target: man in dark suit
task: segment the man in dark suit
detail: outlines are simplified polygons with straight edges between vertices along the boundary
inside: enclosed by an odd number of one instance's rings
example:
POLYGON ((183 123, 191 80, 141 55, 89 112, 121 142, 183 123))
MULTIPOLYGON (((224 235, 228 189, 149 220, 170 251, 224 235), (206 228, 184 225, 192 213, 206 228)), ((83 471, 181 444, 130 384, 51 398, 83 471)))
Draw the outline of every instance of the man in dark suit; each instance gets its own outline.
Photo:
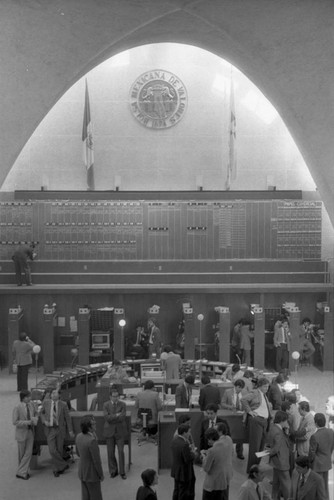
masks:
POLYGON ((205 411, 208 405, 213 403, 219 406, 220 404, 220 393, 218 387, 215 385, 211 384, 211 381, 208 375, 203 375, 201 378, 201 383, 204 385, 200 388, 199 399, 199 404, 201 411, 205 411))
POLYGON ((281 410, 281 406, 284 399, 284 391, 283 386, 285 382, 284 376, 280 374, 274 379, 269 388, 267 395, 269 401, 272 405, 272 409, 275 410, 281 410))
POLYGON ((158 359, 159 358, 161 353, 161 334, 160 330, 157 325, 157 319, 153 317, 148 320, 149 340, 149 357, 151 358, 154 353, 158 359))
POLYGON ((147 422, 148 427, 150 431, 149 434, 156 434, 157 430, 158 420, 158 414, 162 409, 162 402, 157 391, 155 389, 153 380, 146 380, 144 384, 143 391, 138 393, 136 397, 135 404, 136 409, 151 409, 151 418, 147 422))
POLYGON ((54 389, 51 393, 50 399, 44 399, 41 412, 41 420, 44 425, 44 430, 53 464, 53 472, 55 477, 57 477, 70 467, 63 458, 63 446, 66 435, 69 434, 70 437, 74 438, 71 420, 68 407, 65 402, 60 400, 60 393, 58 389, 54 389))
POLYGON ((176 408, 190 408, 191 405, 192 387, 194 385, 195 379, 193 375, 187 374, 183 382, 176 387, 175 396, 175 400, 176 408))
POLYGON ((189 439, 190 429, 189 425, 185 424, 181 424, 178 428, 178 432, 177 436, 173 438, 171 447, 172 455, 172 464, 171 475, 174 479, 174 488, 172 500, 194 500, 195 496, 195 476, 193 464, 194 458, 194 454, 191 450, 188 439, 189 439))
POLYGON ((208 442, 205 436, 207 429, 212 428, 216 428, 217 423, 225 423, 227 427, 228 431, 228 435, 230 435, 229 427, 227 422, 221 417, 217 415, 218 409, 218 405, 212 403, 207 406, 206 411, 206 418, 202 422, 201 426, 200 443, 200 450, 208 450, 209 446, 208 442))
POLYGON ((76 449, 77 453, 80 458, 78 472, 79 479, 81 480, 81 496, 82 500, 102 500, 101 483, 104 478, 99 448, 96 437, 96 423, 92 415, 86 415, 81 420, 80 424, 82 432, 77 435, 76 440, 76 449))
POLYGON ((270 431, 268 438, 268 442, 270 446, 270 456, 269 454, 270 463, 273 468, 273 480, 272 484, 273 500, 280 500, 281 496, 283 496, 284 500, 288 500, 291 488, 290 471, 290 456, 292 452, 288 434, 289 430, 288 414, 279 410, 275 413, 274 424, 270 431))
POLYGON ((20 391, 20 403, 14 408, 12 418, 13 425, 16 427, 15 432, 15 438, 18 444, 18 467, 16 477, 22 479, 26 480, 30 478, 29 467, 33 449, 34 435, 34 429, 38 421, 38 416, 33 404, 31 402, 31 394, 29 390, 20 391))
POLYGON ((13 254, 12 259, 14 263, 15 269, 15 273, 18 286, 22 286, 22 274, 24 274, 27 287, 32 285, 30 265, 29 264, 29 260, 33 261, 37 254, 34 252, 35 248, 35 244, 31 243, 30 245, 20 245, 13 254))
POLYGON ((126 407, 125 403, 119 400, 119 394, 117 389, 111 388, 110 401, 105 402, 103 406, 103 411, 105 420, 104 429, 104 436, 106 439, 107 446, 108 464, 110 477, 115 478, 118 474, 118 470, 117 461, 115 455, 115 448, 117 445, 119 462, 119 471, 122 479, 126 479, 125 469, 124 446, 125 439, 127 435, 126 414, 126 407))
MULTIPOLYGON (((228 389, 224 392, 223 397, 221 403, 221 408, 230 410, 236 412, 241 412, 242 410, 241 397, 242 399, 242 392, 245 387, 245 383, 243 379, 237 379, 234 383, 234 389, 228 389)), ((243 443, 236 443, 236 453, 238 458, 242 460, 244 459, 243 450, 243 443)))
POLYGON ((311 470, 309 460, 307 456, 301 456, 296 459, 295 469, 293 472, 291 480, 292 482, 292 486, 290 498, 293 500, 327 500, 327 497, 323 480, 317 473, 311 470))
POLYGON ((269 380, 265 378, 259 378, 257 384, 257 388, 243 396, 241 402, 244 410, 247 414, 247 423, 249 431, 249 452, 248 457, 247 472, 249 472, 251 466, 259 463, 259 460, 254 453, 263 451, 265 442, 266 434, 268 432, 270 423, 270 409, 268 400, 266 396, 269 386, 269 380))
POLYGON ((152 488, 158 484, 158 476, 157 472, 153 469, 147 469, 142 472, 141 477, 144 485, 138 488, 136 496, 136 500, 157 500, 156 491, 152 488))
POLYGON ((332 467, 332 461, 331 459, 334 448, 334 430, 325 427, 326 423, 326 418, 324 414, 320 413, 316 413, 314 417, 314 421, 317 429, 315 433, 311 435, 310 439, 309 454, 309 458, 312 470, 318 473, 323 478, 327 496, 329 499, 328 480, 328 475, 329 471, 332 467))
POLYGON ((284 316, 276 321, 274 328, 274 337, 273 339, 276 350, 276 369, 278 373, 282 370, 288 370, 289 366, 289 353, 291 349, 291 333, 290 333, 288 320, 284 316))

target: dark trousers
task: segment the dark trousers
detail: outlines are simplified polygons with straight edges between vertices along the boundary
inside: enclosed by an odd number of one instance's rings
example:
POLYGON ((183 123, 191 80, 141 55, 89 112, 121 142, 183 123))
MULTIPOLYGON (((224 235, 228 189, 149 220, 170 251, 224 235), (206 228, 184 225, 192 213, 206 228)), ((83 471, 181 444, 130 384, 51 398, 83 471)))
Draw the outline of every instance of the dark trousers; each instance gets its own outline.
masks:
POLYGON ((22 285, 22 274, 26 275, 25 276, 25 280, 27 285, 30 285, 32 281, 31 280, 31 272, 29 264, 27 261, 15 258, 13 261, 14 262, 16 279, 18 285, 22 285))
POLYGON ((44 429, 50 454, 52 459, 53 465, 53 470, 56 472, 62 472, 66 468, 67 464, 63 457, 64 433, 60 431, 59 427, 46 427, 45 425, 44 429))
POLYGON ((283 370, 288 369, 289 365, 289 352, 287 348, 287 344, 282 343, 284 344, 280 344, 280 346, 276 347, 276 371, 279 372, 283 370))
POLYGON ((28 365, 18 365, 17 368, 17 391, 27 390, 28 388, 28 375, 29 369, 31 365, 30 364, 28 365))
POLYGON ((274 467, 273 471, 272 492, 272 496, 273 500, 280 500, 281 496, 283 496, 284 500, 288 500, 290 498, 291 484, 290 471, 288 470, 285 471, 276 469, 274 467))
POLYGON ((228 500, 229 494, 229 487, 228 487, 224 490, 217 490, 209 491, 203 490, 202 500, 228 500))
POLYGON ((82 500, 102 500, 101 483, 100 481, 96 482, 87 482, 81 481, 81 492, 82 500))
POLYGON ((191 481, 187 482, 180 481, 174 480, 174 489, 173 493, 172 500, 194 500, 195 496, 195 479, 194 477, 191 481))
POLYGON ((124 437, 113 436, 106 438, 108 461, 109 474, 113 474, 118 473, 118 469, 117 462, 115 454, 116 445, 118 450, 119 466, 119 472, 121 475, 125 474, 125 468, 124 445, 124 437))
POLYGON ((243 443, 236 443, 236 452, 237 456, 243 456, 243 443))
POLYGON ((329 471, 325 471, 321 472, 316 471, 317 473, 318 474, 323 478, 325 487, 326 494, 328 499, 329 499, 329 490, 328 481, 329 471))
POLYGON ((255 453, 263 450, 265 442, 268 420, 264 418, 258 417, 253 417, 249 416, 248 419, 249 441, 249 448, 247 468, 247 474, 251 466, 260 462, 260 459, 256 457, 255 453))

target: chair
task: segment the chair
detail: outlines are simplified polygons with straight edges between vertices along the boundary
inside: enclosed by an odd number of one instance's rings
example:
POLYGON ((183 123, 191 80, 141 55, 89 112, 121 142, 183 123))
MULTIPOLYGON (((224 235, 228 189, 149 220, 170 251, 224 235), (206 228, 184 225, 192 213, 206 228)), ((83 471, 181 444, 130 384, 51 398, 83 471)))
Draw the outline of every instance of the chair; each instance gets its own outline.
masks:
POLYGON ((143 442, 149 442, 153 443, 157 445, 157 424, 150 424, 149 421, 152 420, 152 410, 148 408, 138 408, 137 419, 141 425, 140 434, 137 439, 138 444, 140 447, 143 442))

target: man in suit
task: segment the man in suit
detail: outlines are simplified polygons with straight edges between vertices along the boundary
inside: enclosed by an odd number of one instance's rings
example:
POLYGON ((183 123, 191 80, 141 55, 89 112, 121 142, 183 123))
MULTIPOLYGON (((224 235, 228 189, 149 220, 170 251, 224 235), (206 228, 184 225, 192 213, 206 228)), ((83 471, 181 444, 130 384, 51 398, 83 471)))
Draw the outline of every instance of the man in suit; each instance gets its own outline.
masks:
POLYGON ((157 321, 156 318, 151 317, 148 321, 149 339, 149 357, 151 358, 154 353, 158 359, 159 358, 161 353, 161 334, 160 330, 157 325, 157 321))
POLYGON ((18 286, 22 286, 22 274, 24 274, 27 287, 32 285, 31 274, 30 266, 28 260, 33 261, 37 254, 34 252, 35 248, 35 244, 31 243, 30 245, 20 245, 14 253, 12 259, 14 263, 15 269, 15 273, 18 286))
POLYGON ((121 478, 125 480, 127 477, 125 473, 124 443, 128 432, 126 422, 126 407, 125 403, 119 400, 119 391, 115 388, 111 388, 110 401, 105 402, 103 406, 103 411, 105 420, 104 427, 104 437, 106 438, 108 461, 108 465, 110 477, 115 478, 118 474, 118 467, 115 455, 115 448, 117 445, 119 462, 119 471, 121 478))
POLYGON ((268 439, 268 443, 270 447, 269 461, 273 468, 272 496, 274 500, 280 500, 281 496, 283 496, 284 500, 288 500, 291 488, 290 471, 290 460, 292 451, 288 434, 289 430, 288 416, 285 412, 278 410, 275 415, 274 420, 274 424, 269 433, 268 439))
POLYGON ((269 388, 267 395, 269 401, 272 405, 272 409, 275 410, 281 410, 282 401, 284 400, 284 391, 283 387, 285 382, 285 380, 282 374, 279 374, 273 381, 269 388))
POLYGON ((232 464, 233 444, 232 439, 228 436, 224 436, 224 439, 220 439, 217 430, 214 428, 208 428, 205 434, 205 437, 210 447, 207 451, 201 451, 203 460, 202 465, 205 475, 203 486, 203 493, 202 500, 228 500, 229 486, 233 473, 232 464))
POLYGON ((202 422, 201 426, 200 443, 200 450, 206 450, 210 447, 205 436, 206 432, 209 428, 216 428, 218 423, 225 423, 228 430, 228 434, 230 434, 228 423, 221 417, 217 415, 218 409, 218 405, 212 403, 207 406, 206 411, 206 418, 202 422))
POLYGON ((28 389, 28 377, 29 369, 32 364, 32 353, 35 343, 31 340, 29 338, 25 332, 19 332, 19 338, 13 342, 12 350, 13 358, 17 364, 17 391, 22 391, 28 389))
POLYGON ((194 385, 195 379, 193 375, 187 374, 183 382, 176 387, 175 398, 176 408, 190 408, 191 406, 192 386, 194 385))
POLYGON ((31 402, 31 391, 25 390, 20 392, 20 403, 13 409, 12 421, 16 428, 15 431, 15 438, 18 444, 18 460, 19 464, 17 470, 16 477, 22 479, 26 480, 30 478, 29 467, 33 449, 34 435, 34 428, 37 424, 38 420, 38 415, 33 404, 31 402))
POLYGON ((303 319, 301 324, 299 328, 299 342, 300 344, 299 349, 304 359, 309 362, 311 356, 314 354, 315 350, 311 340, 311 332, 312 328, 310 319, 306 317, 303 319))
POLYGON ((104 478, 99 448, 96 437, 96 423, 94 417, 91 415, 87 415, 82 418, 80 423, 81 431, 76 438, 76 450, 79 457, 80 458, 78 470, 78 475, 81 482, 81 500, 102 500, 101 483, 104 478))
POLYGON ((260 464, 251 466, 249 473, 248 478, 241 486, 238 496, 238 500, 272 500, 271 496, 264 487, 262 482, 264 478, 264 468, 260 464))
POLYGON ((58 389, 52 390, 50 399, 44 399, 42 404, 41 415, 41 420, 44 425, 44 430, 53 464, 53 473, 55 477, 57 477, 70 467, 63 458, 63 447, 65 438, 68 433, 70 437, 74 438, 74 433, 68 407, 65 402, 60 400, 60 393, 58 389))
POLYGON ((227 367, 222 376, 222 379, 225 381, 229 380, 229 381, 233 382, 238 379, 244 377, 244 372, 245 371, 241 370, 240 364, 236 363, 231 366, 227 367))
POLYGON ((162 410, 162 402, 157 391, 155 390, 154 386, 154 382, 151 380, 146 380, 144 384, 143 391, 138 393, 136 397, 135 404, 136 409, 151 409, 151 417, 147 423, 149 427, 149 434, 157 434, 158 412, 162 410))
POLYGON ((323 480, 317 473, 311 470, 309 460, 307 456, 301 456, 296 459, 295 469, 292 474, 292 485, 290 498, 293 500, 327 500, 325 488, 323 480))
POLYGON ((274 336, 273 340, 276 351, 276 371, 279 372, 289 368, 289 354, 291 346, 291 334, 289 330, 289 324, 287 318, 282 318, 277 320, 274 326, 274 336))
POLYGON ((203 375, 201 378, 201 383, 204 385, 200 388, 199 397, 199 404, 201 411, 205 411, 205 410, 209 404, 213 404, 220 405, 220 392, 217 386, 212 384, 210 379, 208 375, 203 375))
POLYGON ((174 479, 174 487, 172 500, 194 500, 195 496, 195 476, 193 464, 195 454, 191 450, 189 443, 190 426, 186 424, 181 424, 178 428, 178 432, 177 436, 173 438, 171 446, 172 456, 172 464, 171 475, 174 479))
POLYGON ((242 324, 240 331, 241 336, 240 347, 241 351, 242 349, 243 357, 243 362, 248 366, 252 365, 251 364, 251 359, 252 339, 254 338, 254 334, 250 329, 250 323, 248 320, 244 320, 243 319, 242 324))
POLYGON ((314 420, 316 427, 316 432, 310 436, 309 457, 310 463, 312 470, 316 472, 323 477, 327 498, 329 498, 328 481, 328 474, 332 467, 332 459, 331 459, 334 448, 334 432, 331 428, 326 428, 326 418, 324 414, 320 413, 316 413, 314 416, 314 420))
POLYGON ((147 469, 142 472, 141 477, 144 485, 138 488, 136 496, 136 500, 157 500, 156 491, 152 488, 158 484, 158 476, 157 472, 153 469, 147 469))
MULTIPOLYGON (((242 392, 245 387, 245 383, 243 379, 237 379, 234 383, 234 388, 228 389, 224 392, 223 397, 221 403, 221 408, 230 410, 234 412, 242 411, 242 403, 241 405, 242 392)), ((244 459, 243 450, 243 443, 236 443, 236 453, 238 458, 242 460, 244 459)))
POLYGON ((231 340, 231 346, 235 359, 236 357, 235 361, 239 361, 239 363, 241 362, 241 358, 242 354, 240 346, 241 340, 241 334, 240 332, 242 324, 242 319, 238 319, 240 320, 234 325, 231 340))
POLYGON ((297 455, 300 456, 308 456, 309 450, 310 437, 316 430, 313 416, 310 411, 310 407, 308 402, 303 401, 298 404, 298 408, 301 418, 298 428, 296 432, 291 433, 291 435, 294 439, 296 443, 297 455))
POLYGON ((251 466, 259 463, 259 460, 254 453, 263 451, 265 442, 266 434, 268 432, 270 423, 270 409, 268 400, 266 396, 269 386, 269 380, 265 378, 259 378, 257 384, 257 388, 244 395, 241 400, 242 405, 244 410, 247 414, 247 422, 249 433, 249 448, 247 470, 248 473, 251 466))
POLYGON ((182 364, 182 360, 180 355, 173 352, 170 345, 165 345, 163 351, 163 355, 162 353, 161 359, 163 359, 162 364, 162 368, 166 373, 166 380, 176 379, 180 379, 180 372, 182 364))

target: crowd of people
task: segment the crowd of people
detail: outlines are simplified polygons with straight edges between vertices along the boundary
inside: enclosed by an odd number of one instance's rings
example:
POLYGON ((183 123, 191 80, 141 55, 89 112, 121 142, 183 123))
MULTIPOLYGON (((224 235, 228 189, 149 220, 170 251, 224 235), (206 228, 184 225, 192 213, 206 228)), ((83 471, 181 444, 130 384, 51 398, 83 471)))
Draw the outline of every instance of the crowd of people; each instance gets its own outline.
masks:
MULTIPOLYGON (((273 343, 275 350, 275 365, 277 372, 289 370, 289 360, 291 349, 291 336, 289 320, 289 316, 283 315, 277 319, 274 325, 273 343)), ((233 328, 231 339, 231 346, 233 358, 236 361, 245 363, 247 366, 251 366, 251 358, 252 340, 254 336, 252 329, 252 325, 250 321, 242 318, 237 322, 233 328)), ((305 364, 310 364, 312 357, 316 350, 316 345, 320 346, 320 354, 322 359, 323 339, 319 333, 319 325, 314 325, 308 317, 302 319, 298 332, 298 351, 300 355, 300 360, 305 364)))
MULTIPOLYGON (((202 500, 227 500, 233 472, 232 460, 235 453, 238 460, 244 460, 248 448, 246 470, 249 478, 240 486, 239 500, 292 500, 329 500, 328 472, 331 468, 334 445, 334 396, 328 398, 326 410, 329 420, 327 427, 324 413, 310 411, 310 402, 296 390, 285 392, 289 369, 290 335, 288 318, 282 317, 274 325, 274 342, 279 375, 270 381, 266 378, 255 378, 253 372, 237 363, 227 368, 221 377, 234 385, 222 395, 206 374, 202 376, 198 402, 201 411, 205 413, 199 436, 200 450, 196 449, 189 416, 181 415, 176 432, 171 443, 172 462, 171 475, 174 480, 173 500, 191 500, 195 498, 195 464, 199 464, 204 473, 202 500), (248 446, 238 441, 234 447, 228 422, 218 414, 219 409, 240 413, 248 436, 248 446), (271 493, 263 482, 264 460, 269 462, 273 472, 271 493)), ((13 356, 18 366, 17 381, 20 400, 13 413, 19 460, 16 477, 25 480, 30 478, 30 463, 34 442, 34 432, 39 420, 42 424, 53 466, 53 475, 58 478, 69 469, 64 443, 66 435, 74 439, 69 405, 61 399, 58 389, 46 395, 38 408, 32 402, 27 382, 32 350, 35 344, 23 332, 13 346, 13 356)), ((126 481, 124 446, 128 433, 126 421, 126 405, 120 398, 123 383, 129 378, 120 361, 115 360, 106 373, 113 384, 109 400, 103 404, 104 425, 103 436, 106 442, 109 474, 111 478, 119 476, 126 481)), ((76 451, 80 458, 79 475, 84 500, 102 500, 101 483, 104 477, 93 415, 86 415, 81 421, 81 432, 75 437, 76 451)), ((149 323, 148 350, 158 352, 167 380, 179 379, 182 361, 180 355, 173 352, 171 346, 165 345, 161 352, 160 332, 153 318, 149 323)), ((139 416, 141 408, 145 410, 147 432, 155 437, 158 427, 158 414, 162 407, 162 402, 151 380, 147 380, 135 399, 135 408, 139 416)), ((253 335, 249 322, 240 320, 233 330, 232 349, 237 359, 245 359, 250 364, 251 340, 253 335)), ((196 377, 188 373, 176 388, 175 407, 181 409, 193 408, 193 389, 196 377)), ((154 488, 158 481, 157 472, 151 468, 142 472, 143 485, 138 490, 136 500, 157 500, 157 495, 154 488)), ((311 321, 305 317, 300 328, 300 349, 305 358, 312 355, 314 348, 309 337, 311 321)))
MULTIPOLYGON (((311 411, 309 401, 297 391, 284 392, 285 379, 281 373, 271 382, 265 378, 254 379, 251 373, 243 372, 239 364, 234 364, 226 374, 233 383, 233 388, 226 390, 221 399, 219 391, 204 374, 200 391, 201 410, 205 407, 205 417, 202 422, 200 433, 200 450, 196 449, 189 413, 181 415, 171 445, 172 462, 171 475, 174 481, 172 500, 191 500, 195 498, 195 487, 196 477, 194 464, 199 464, 204 474, 202 500, 228 500, 231 480, 233 476, 233 458, 234 452, 239 460, 244 460, 244 443, 236 443, 235 451, 228 422, 218 413, 220 408, 240 413, 248 430, 248 459, 246 469, 249 478, 240 486, 238 499, 287 500, 329 500, 328 474, 332 467, 332 455, 334 448, 334 433, 332 424, 334 416, 334 396, 328 399, 326 409, 329 419, 328 425, 325 414, 311 411), (273 469, 271 493, 263 480, 264 472, 269 466, 262 463, 265 459, 273 469)), ((53 466, 53 473, 56 478, 65 473, 70 466, 64 454, 64 441, 66 436, 74 437, 68 404, 60 399, 59 390, 53 390, 37 408, 31 401, 31 393, 26 389, 20 391, 20 401, 13 411, 13 421, 18 448, 19 462, 16 477, 25 480, 30 478, 30 463, 34 441, 34 431, 39 419, 43 426, 53 466)), ((76 450, 80 459, 78 472, 81 485, 83 500, 102 500, 101 483, 104 477, 93 415, 85 415, 81 422, 81 432, 75 438, 76 450)), ((125 480, 124 442, 128 434, 125 403, 119 399, 117 384, 110 391, 110 400, 104 403, 103 412, 105 422, 103 432, 107 447, 108 471, 111 478, 119 476, 125 480), (115 455, 116 447, 118 451, 118 461, 115 455)), ((161 401, 152 381, 148 380, 137 396, 135 408, 150 408, 150 424, 153 434, 157 432, 158 413, 162 408, 161 401)), ((155 488, 158 482, 156 470, 148 469, 142 472, 143 485, 138 489, 136 500, 157 500, 155 488)), ((176 399, 178 408, 191 408, 194 376, 188 375, 177 388, 176 399)))

